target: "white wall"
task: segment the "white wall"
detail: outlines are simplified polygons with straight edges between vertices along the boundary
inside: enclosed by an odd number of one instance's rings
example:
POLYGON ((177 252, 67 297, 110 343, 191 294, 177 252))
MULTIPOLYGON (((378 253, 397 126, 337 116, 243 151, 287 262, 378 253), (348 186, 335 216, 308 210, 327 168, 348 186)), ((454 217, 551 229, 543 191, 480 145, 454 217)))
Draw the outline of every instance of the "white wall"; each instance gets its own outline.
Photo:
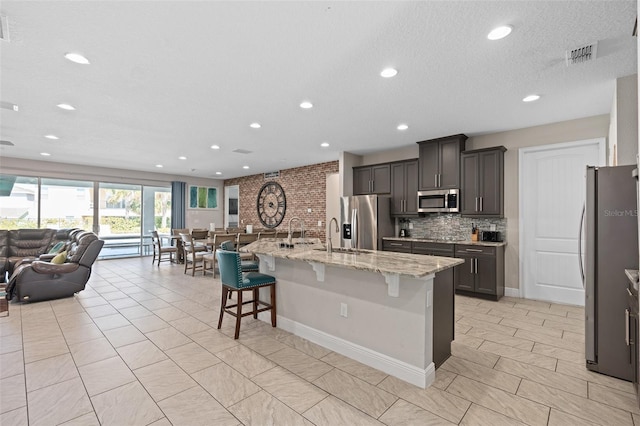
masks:
POLYGON ((218 188, 219 208, 215 210, 196 210, 186 209, 186 228, 208 228, 210 222, 223 223, 223 180, 196 178, 188 176, 173 175, 135 171, 121 169, 84 166, 63 163, 29 160, 16 158, 2 157, 1 173, 28 176, 99 181, 105 182, 134 184, 158 186, 170 186, 171 181, 183 181, 190 185, 198 185, 218 188))
POLYGON ((357 155, 346 152, 340 152, 339 159, 339 168, 340 196, 348 196, 353 195, 353 172, 352 168, 361 165, 361 157, 357 155))
POLYGON ((609 160, 608 165, 628 165, 635 164, 638 151, 638 96, 637 92, 638 86, 638 74, 627 76, 616 79, 616 85, 610 117, 610 123, 608 147, 609 151, 608 156, 609 160))

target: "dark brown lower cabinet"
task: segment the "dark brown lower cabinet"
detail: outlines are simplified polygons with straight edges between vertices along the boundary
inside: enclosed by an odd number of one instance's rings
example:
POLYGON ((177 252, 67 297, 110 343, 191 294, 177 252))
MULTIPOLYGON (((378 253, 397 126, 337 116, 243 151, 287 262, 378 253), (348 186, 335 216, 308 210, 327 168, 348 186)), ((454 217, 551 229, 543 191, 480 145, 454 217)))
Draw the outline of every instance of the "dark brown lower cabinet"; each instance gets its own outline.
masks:
POLYGON ((504 294, 504 247, 501 246, 493 247, 473 245, 456 245, 455 252, 455 257, 465 260, 465 263, 455 267, 454 278, 456 293, 465 295, 476 296, 494 300, 499 300, 504 294))
POLYGON ((638 392, 640 369, 640 343, 638 339, 639 313, 639 308, 638 295, 634 291, 628 290, 628 308, 626 313, 625 311, 625 321, 628 321, 626 330, 627 334, 626 338, 629 349, 629 355, 632 367, 632 379, 636 394, 636 404, 640 407, 640 395, 638 392))

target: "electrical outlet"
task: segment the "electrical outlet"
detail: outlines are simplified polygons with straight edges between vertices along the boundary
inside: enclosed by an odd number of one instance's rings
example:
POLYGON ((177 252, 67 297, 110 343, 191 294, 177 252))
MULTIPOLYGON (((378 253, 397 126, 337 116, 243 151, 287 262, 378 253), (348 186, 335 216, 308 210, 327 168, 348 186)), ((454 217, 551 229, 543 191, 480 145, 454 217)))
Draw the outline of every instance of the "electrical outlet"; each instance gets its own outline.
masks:
POLYGON ((312 211, 311 207, 310 209, 309 207, 307 210, 308 213, 311 213, 312 211))
POLYGON ((413 229, 414 228, 413 223, 409 222, 409 229, 413 229))
POLYGON ((490 227, 490 231, 496 231, 496 226, 495 224, 491 224, 490 227))
POLYGON ((322 222, 320 219, 318 222, 318 227, 322 227, 322 222))
POLYGON ((347 304, 345 303, 341 303, 340 308, 340 315, 343 317, 348 317, 348 311, 347 304))

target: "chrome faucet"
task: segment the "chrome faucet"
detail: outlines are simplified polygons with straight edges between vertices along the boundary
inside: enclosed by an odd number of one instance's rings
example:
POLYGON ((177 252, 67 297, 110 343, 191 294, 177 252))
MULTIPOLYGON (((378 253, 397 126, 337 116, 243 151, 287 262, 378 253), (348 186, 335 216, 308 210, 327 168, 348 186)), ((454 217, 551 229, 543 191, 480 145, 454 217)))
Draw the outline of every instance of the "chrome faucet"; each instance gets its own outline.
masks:
POLYGON ((338 223, 336 218, 332 217, 329 224, 329 227, 327 235, 327 254, 331 254, 333 249, 332 246, 331 230, 331 226, 335 221, 335 232, 339 233, 340 231, 338 223))
POLYGON ((298 217, 293 216, 289 221, 288 226, 288 234, 287 241, 290 246, 292 243, 292 222, 295 220, 301 223, 301 237, 304 238, 304 222, 298 217))

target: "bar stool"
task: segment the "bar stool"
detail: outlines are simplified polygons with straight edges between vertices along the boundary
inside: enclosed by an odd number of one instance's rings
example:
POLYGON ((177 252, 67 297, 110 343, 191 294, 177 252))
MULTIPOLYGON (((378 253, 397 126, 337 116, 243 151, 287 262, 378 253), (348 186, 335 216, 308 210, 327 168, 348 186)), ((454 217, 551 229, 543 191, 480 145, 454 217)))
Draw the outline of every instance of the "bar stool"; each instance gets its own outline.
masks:
MULTIPOLYGON (((242 272, 259 272, 259 262, 254 260, 243 260, 240 254, 241 262, 241 268, 242 272)), ((228 251, 236 251, 233 241, 223 241, 220 245, 220 249, 228 251)))
POLYGON ((238 339, 240 330, 241 318, 245 316, 252 315, 256 319, 259 312, 271 310, 271 322, 273 327, 276 327, 276 298, 275 289, 276 279, 272 276, 255 272, 242 273, 240 255, 234 251, 230 251, 219 249, 216 253, 221 278, 222 288, 222 296, 218 326, 217 329, 221 328, 224 312, 228 313, 236 318, 234 339, 238 339), (259 287, 270 287, 270 304, 263 301, 259 300, 259 287), (243 291, 253 291, 253 300, 243 301, 243 291), (228 299, 233 292, 237 292, 237 303, 227 305, 228 299), (252 304, 252 311, 243 313, 242 306, 246 304, 252 304), (234 312, 231 308, 236 308, 234 312), (265 306, 260 309, 259 306, 265 306))

